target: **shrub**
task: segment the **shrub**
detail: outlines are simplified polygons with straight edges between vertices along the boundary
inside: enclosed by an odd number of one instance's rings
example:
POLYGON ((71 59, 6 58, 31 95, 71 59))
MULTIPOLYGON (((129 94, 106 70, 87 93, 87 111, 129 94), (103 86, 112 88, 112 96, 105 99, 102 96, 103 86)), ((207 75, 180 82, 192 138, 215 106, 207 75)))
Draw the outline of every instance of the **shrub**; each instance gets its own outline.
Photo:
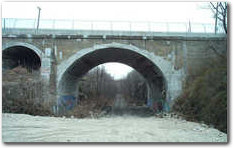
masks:
POLYGON ((227 68, 226 59, 221 58, 212 60, 209 67, 204 69, 202 73, 197 77, 186 85, 182 94, 175 101, 173 106, 173 110, 184 115, 187 120, 198 121, 203 121, 208 124, 213 125, 218 129, 224 132, 227 132, 227 68))

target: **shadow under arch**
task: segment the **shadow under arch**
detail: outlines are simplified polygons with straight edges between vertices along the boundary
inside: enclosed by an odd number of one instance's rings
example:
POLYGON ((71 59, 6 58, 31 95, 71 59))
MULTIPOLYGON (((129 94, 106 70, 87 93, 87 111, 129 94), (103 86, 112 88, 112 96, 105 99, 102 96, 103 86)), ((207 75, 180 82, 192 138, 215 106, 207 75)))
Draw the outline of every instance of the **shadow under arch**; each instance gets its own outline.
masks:
POLYGON ((3 70, 7 69, 11 69, 19 65, 21 65, 29 69, 38 70, 40 69, 41 65, 42 57, 44 57, 44 53, 39 49, 35 46, 28 43, 20 42, 10 42, 5 44, 2 46, 3 52, 2 50, 3 64, 3 70))
POLYGON ((77 96, 78 92, 77 83, 80 77, 86 73, 91 69, 101 64, 109 62, 116 62, 125 64, 133 68, 137 71, 147 80, 150 90, 148 97, 152 98, 157 100, 162 98, 162 91, 165 90, 167 95, 171 93, 168 90, 168 80, 171 80, 167 76, 168 70, 173 66, 170 62, 163 59, 162 57, 156 56, 152 53, 151 53, 146 50, 137 48, 137 47, 130 45, 115 43, 96 45, 90 48, 83 49, 79 51, 63 62, 58 66, 57 73, 57 92, 58 96, 69 95, 73 96, 77 96))

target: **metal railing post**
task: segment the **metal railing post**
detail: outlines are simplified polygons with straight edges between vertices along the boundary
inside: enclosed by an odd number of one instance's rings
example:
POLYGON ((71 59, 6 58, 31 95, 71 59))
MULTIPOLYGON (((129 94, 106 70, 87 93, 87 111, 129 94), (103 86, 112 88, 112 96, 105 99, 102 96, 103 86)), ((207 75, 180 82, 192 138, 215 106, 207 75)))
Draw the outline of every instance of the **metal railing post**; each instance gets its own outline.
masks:
POLYGON ((74 30, 74 18, 72 21, 72 30, 74 30))
POLYGON ((130 34, 132 31, 132 22, 129 22, 129 24, 130 34))
POLYGON ((4 33, 6 33, 6 26, 5 17, 4 20, 4 33))
POLYGON ((206 32, 206 27, 203 23, 204 31, 205 34, 206 32))
POLYGON ((91 30, 93 33, 93 22, 91 22, 91 30))
POLYGON ((167 30, 167 34, 169 31, 169 26, 168 22, 166 22, 167 30))
POLYGON ((53 18, 52 25, 52 29, 55 29, 55 20, 53 18))
POLYGON ((16 27, 16 23, 17 19, 14 19, 13 28, 16 28, 15 25, 16 27))
POLYGON ((151 24, 152 23, 148 22, 148 32, 151 32, 151 24))
POLYGON ((113 25, 111 20, 110 25, 110 30, 112 34, 113 32, 113 25))

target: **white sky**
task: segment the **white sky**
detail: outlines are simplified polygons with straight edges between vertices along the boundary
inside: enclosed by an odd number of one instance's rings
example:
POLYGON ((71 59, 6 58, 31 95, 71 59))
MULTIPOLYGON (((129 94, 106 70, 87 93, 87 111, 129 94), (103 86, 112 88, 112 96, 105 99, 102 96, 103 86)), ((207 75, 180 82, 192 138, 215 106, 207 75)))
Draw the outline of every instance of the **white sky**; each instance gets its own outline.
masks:
POLYGON ((157 21, 178 22, 188 22, 189 19, 192 22, 213 23, 213 19, 210 17, 212 16, 210 10, 206 9, 200 9, 208 2, 4 2, 2 8, 2 17, 7 18, 36 18, 38 13, 37 6, 42 7, 41 16, 42 19, 67 19, 90 20, 107 20, 136 21, 151 21, 159 22, 157 21))
MULTIPOLYGON (((191 23, 214 23, 214 19, 212 17, 212 12, 208 9, 201 9, 206 6, 207 6, 208 2, 5 2, 2 6, 2 18, 29 18, 36 19, 38 14, 37 6, 41 7, 41 19, 64 19, 87 20, 117 21, 135 21, 158 22, 184 22, 188 23, 189 19, 191 23)), ((116 63, 110 63, 105 65, 105 69, 116 79, 126 76, 128 72, 129 72, 133 69, 125 65, 120 64, 116 63)))
POLYGON ((105 66, 105 68, 106 72, 110 74, 112 76, 117 80, 123 78, 127 76, 127 74, 133 70, 134 70, 133 68, 127 65, 119 63, 110 62, 110 63, 101 64, 105 66))

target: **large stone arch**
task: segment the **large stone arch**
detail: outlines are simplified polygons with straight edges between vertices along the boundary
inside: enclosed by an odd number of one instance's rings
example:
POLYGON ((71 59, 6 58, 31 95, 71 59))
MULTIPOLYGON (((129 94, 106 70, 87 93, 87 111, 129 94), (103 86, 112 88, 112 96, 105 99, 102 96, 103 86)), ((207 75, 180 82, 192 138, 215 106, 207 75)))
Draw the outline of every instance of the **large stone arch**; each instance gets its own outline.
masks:
POLYGON ((117 43, 112 43, 108 44, 95 45, 90 48, 86 48, 79 51, 60 64, 57 68, 57 89, 58 95, 75 95, 77 92, 76 83, 79 79, 79 77, 86 73, 90 69, 100 64, 108 62, 118 62, 126 64, 132 67, 142 74, 148 81, 150 86, 153 94, 157 89, 153 87, 156 82, 156 77, 159 77, 163 79, 164 86, 166 90, 166 94, 167 98, 173 99, 180 94, 182 89, 183 71, 182 69, 178 70, 175 70, 172 62, 164 59, 165 58, 155 55, 155 54, 143 49, 141 49, 135 46, 117 43), (108 53, 107 56, 102 56, 106 53, 104 52, 108 53), (129 56, 126 60, 126 53, 129 56), (125 59, 121 59, 122 55, 125 59))

